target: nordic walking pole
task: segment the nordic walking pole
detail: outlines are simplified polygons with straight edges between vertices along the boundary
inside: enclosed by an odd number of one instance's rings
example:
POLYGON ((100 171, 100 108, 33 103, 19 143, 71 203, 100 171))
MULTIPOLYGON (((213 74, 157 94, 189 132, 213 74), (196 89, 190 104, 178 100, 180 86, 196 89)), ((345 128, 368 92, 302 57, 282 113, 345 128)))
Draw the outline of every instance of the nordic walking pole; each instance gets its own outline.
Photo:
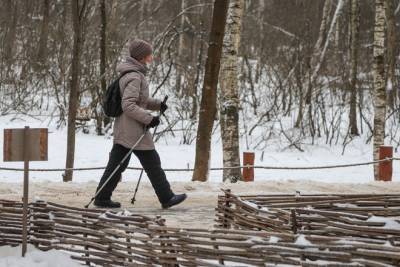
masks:
POLYGON ((86 206, 85 204, 85 208, 88 208, 90 205, 101 191, 102 191, 106 184, 110 181, 112 177, 117 171, 121 166, 122 164, 128 157, 132 152, 134 149, 140 142, 144 137, 148 129, 146 126, 145 131, 143 134, 138 140, 132 147, 130 150, 124 157, 118 165, 103 184, 100 188, 91 199, 90 201, 86 206))
MULTIPOLYGON (((138 181, 138 182, 135 189, 134 195, 131 200, 131 204, 133 204, 133 206, 136 200, 136 196, 143 173, 143 169, 142 167, 141 171, 138 181)), ((167 100, 168 100, 168 96, 165 96, 164 101, 163 99, 162 103, 166 104, 167 100)), ((154 136, 158 127, 158 125, 157 125, 154 130, 153 133, 153 138, 154 140, 154 136)), ((163 116, 163 111, 162 113, 160 108, 160 119, 162 114, 163 116)))

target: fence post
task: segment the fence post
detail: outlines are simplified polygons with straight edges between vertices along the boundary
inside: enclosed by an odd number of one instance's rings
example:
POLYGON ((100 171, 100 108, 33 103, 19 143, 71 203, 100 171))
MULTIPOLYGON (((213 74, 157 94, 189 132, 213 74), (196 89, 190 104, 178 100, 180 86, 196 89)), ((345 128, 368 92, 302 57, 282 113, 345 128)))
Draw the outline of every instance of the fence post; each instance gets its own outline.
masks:
MULTIPOLYGON (((254 166, 255 153, 253 152, 243 152, 243 164, 244 166, 249 165, 254 166)), ((243 181, 250 182, 250 181, 254 181, 254 168, 252 167, 246 168, 248 167, 244 167, 243 170, 243 181)))
POLYGON ((230 197, 231 190, 229 189, 228 188, 224 194, 225 203, 222 205, 225 205, 221 208, 223 208, 223 218, 224 216, 223 223, 223 228, 226 229, 230 228, 231 227, 230 222, 228 219, 228 213, 231 212, 227 209, 231 207, 230 200, 229 202, 231 195, 230 197))
MULTIPOLYGON (((384 161, 379 163, 378 168, 378 180, 383 181, 392 181, 393 163, 392 165, 393 161, 391 160, 389 161, 384 161)), ((379 160, 382 160, 386 158, 392 158, 393 156, 393 147, 391 146, 380 146, 379 151, 379 160)))

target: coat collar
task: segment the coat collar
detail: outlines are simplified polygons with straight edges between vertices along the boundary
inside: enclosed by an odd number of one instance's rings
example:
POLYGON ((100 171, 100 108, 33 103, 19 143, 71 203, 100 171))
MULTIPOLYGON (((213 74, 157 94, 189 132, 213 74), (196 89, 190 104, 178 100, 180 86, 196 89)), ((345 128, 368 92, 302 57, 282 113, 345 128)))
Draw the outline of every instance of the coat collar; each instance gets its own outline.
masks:
POLYGON ((137 71, 143 74, 144 75, 146 75, 148 71, 148 67, 144 64, 133 58, 129 56, 125 58, 125 61, 117 65, 117 66, 116 70, 120 73, 133 70, 133 71, 137 71))

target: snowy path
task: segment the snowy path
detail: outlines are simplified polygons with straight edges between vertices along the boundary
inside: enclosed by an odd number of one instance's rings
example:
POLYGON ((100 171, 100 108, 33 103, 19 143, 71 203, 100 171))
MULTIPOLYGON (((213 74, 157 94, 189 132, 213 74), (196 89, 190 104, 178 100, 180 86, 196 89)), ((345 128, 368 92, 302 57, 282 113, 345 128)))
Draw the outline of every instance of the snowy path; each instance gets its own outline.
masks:
MULTIPOLYGON (((400 192, 400 182, 387 183, 383 182, 376 182, 357 184, 349 184, 327 183, 306 180, 302 181, 288 180, 290 181, 265 181, 250 183, 225 184, 221 183, 175 182, 170 183, 175 192, 186 192, 189 197, 182 205, 168 210, 162 210, 157 200, 150 183, 146 181, 142 183, 137 198, 137 202, 133 208, 130 201, 135 183, 129 182, 121 182, 114 193, 113 199, 122 202, 123 207, 133 212, 154 216, 159 215, 166 219, 168 226, 210 228, 214 223, 214 209, 217 204, 217 196, 221 193, 220 188, 229 188, 238 194, 294 193, 299 190, 302 193, 396 193, 400 192)), ((81 183, 40 182, 30 183, 30 193, 31 199, 39 198, 40 199, 78 207, 83 207, 90 199, 97 185, 95 182, 81 183)), ((20 200, 22 195, 22 185, 19 183, 0 183, 0 198, 16 200, 20 200)))

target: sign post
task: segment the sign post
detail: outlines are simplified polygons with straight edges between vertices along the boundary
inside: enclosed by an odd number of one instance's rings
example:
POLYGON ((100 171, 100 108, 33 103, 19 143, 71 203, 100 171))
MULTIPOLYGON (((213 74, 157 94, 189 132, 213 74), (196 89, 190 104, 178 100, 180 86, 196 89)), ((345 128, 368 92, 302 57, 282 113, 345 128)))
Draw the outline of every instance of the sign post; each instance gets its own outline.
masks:
POLYGON ((22 256, 24 257, 26 252, 27 246, 27 225, 28 217, 27 219, 28 213, 28 193, 29 187, 28 189, 29 183, 29 143, 29 127, 25 125, 24 134, 24 147, 23 151, 24 163, 24 172, 23 193, 23 211, 22 238, 22 256))
POLYGON ((29 125, 22 129, 4 129, 3 161, 23 161, 24 163, 23 201, 22 233, 22 255, 24 258, 27 248, 28 220, 28 208, 29 186, 29 161, 47 161, 48 157, 48 128, 29 128, 29 125))

